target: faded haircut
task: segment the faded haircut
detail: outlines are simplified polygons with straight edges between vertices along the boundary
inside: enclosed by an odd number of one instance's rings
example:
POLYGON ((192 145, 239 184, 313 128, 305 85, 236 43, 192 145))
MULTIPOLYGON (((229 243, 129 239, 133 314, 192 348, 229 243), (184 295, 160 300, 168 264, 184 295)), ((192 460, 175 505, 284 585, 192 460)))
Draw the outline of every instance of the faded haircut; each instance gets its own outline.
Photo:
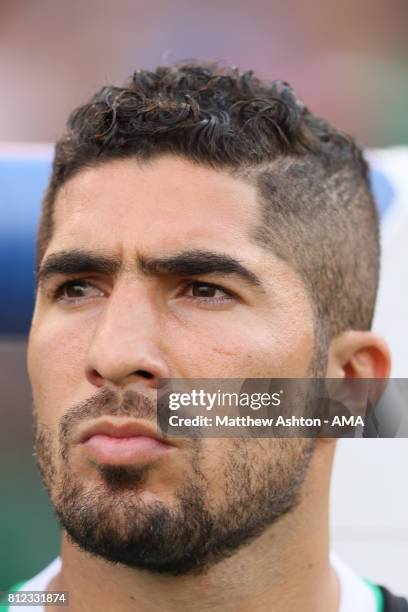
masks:
POLYGON ((376 209, 370 188, 367 165, 360 149, 352 139, 309 111, 287 83, 281 81, 263 82, 251 71, 243 72, 214 64, 190 62, 148 70, 137 70, 125 86, 102 87, 90 100, 70 115, 65 132, 56 144, 52 174, 43 204, 37 243, 37 271, 52 235, 54 202, 60 186, 79 171, 113 160, 132 157, 147 161, 164 154, 172 154, 211 168, 223 169, 253 183, 258 189, 262 222, 253 235, 253 239, 289 263, 302 277, 314 309, 316 330, 321 348, 326 347, 333 336, 347 329, 365 330, 371 328, 379 275, 379 227, 376 209))

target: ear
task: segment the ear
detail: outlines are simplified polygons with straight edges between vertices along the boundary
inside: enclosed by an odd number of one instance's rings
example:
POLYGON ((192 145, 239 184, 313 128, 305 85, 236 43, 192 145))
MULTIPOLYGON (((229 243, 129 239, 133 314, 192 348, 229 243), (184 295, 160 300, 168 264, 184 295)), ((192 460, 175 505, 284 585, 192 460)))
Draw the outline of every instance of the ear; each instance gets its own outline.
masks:
POLYGON ((391 358, 389 349, 384 339, 372 331, 367 331, 347 330, 334 338, 330 344, 326 378, 388 378, 390 373, 391 365, 391 358))

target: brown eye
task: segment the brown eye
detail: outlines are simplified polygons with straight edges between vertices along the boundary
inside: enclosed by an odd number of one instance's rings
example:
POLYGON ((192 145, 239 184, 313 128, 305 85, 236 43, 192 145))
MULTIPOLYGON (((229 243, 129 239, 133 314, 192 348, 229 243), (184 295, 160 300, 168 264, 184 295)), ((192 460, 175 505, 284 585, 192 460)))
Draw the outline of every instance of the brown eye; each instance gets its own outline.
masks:
POLYGON ((84 298, 100 297, 103 296, 103 292, 89 282, 80 280, 73 280, 62 284, 55 292, 54 297, 56 301, 75 302, 84 298))
POLYGON ((199 304, 218 305, 224 304, 233 301, 233 297, 231 293, 222 287, 214 284, 201 281, 194 281, 187 284, 185 288, 187 292, 187 297, 192 300, 196 300, 199 304))
POLYGON ((84 289, 83 284, 77 283, 74 284, 66 285, 63 292, 66 297, 71 298, 75 298, 82 297, 84 292, 84 289))
POLYGON ((192 294, 194 297, 198 297, 211 298, 215 297, 216 291, 220 291, 216 287, 202 283, 198 284, 198 283, 194 286, 192 286, 192 294))

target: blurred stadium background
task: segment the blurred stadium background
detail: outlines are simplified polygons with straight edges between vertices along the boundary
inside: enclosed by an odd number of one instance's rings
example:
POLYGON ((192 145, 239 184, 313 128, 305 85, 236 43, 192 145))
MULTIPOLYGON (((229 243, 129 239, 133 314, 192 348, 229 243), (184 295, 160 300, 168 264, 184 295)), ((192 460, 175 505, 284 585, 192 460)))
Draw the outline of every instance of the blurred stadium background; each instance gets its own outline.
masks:
MULTIPOLYGON (((56 3, 51 0, 2 0, 0 7, 0 76, 2 87, 0 109, 0 278, 3 291, 0 309, 0 360, 1 404, 0 450, 0 590, 37 573, 58 553, 59 531, 34 465, 31 448, 30 391, 25 371, 26 336, 33 302, 34 239, 40 201, 49 172, 50 144, 59 136, 69 112, 103 84, 121 83, 135 70, 188 58, 211 59, 257 70, 262 77, 288 80, 311 108, 374 150, 370 155, 384 228, 384 258, 381 290, 375 326, 386 336, 394 352, 393 376, 408 377, 407 316, 408 312, 407 237, 408 227, 408 152, 403 147, 382 151, 383 147, 408 144, 407 102, 408 98, 408 3, 404 0, 343 0, 337 4, 317 0, 277 2, 262 0, 209 0, 204 4, 190 1, 86 0, 56 3)), ((408 458, 408 440, 344 440, 339 444, 332 494, 332 530, 335 550, 361 574, 408 595, 408 497, 405 475, 408 458)))

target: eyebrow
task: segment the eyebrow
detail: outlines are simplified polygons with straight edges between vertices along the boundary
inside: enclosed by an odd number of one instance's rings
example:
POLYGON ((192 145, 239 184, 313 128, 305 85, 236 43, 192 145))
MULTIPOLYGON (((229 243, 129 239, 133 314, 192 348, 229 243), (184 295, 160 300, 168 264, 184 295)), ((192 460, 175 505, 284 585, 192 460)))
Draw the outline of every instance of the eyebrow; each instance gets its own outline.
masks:
POLYGON ((262 283, 259 277, 236 259, 229 255, 203 250, 189 250, 173 256, 160 258, 139 259, 141 270, 148 276, 174 275, 183 276, 209 274, 209 273, 232 274, 237 276, 254 286, 262 287, 262 283))
MULTIPOLYGON (((264 290, 263 284, 260 278, 236 259, 229 255, 205 250, 189 250, 178 254, 166 257, 150 258, 139 256, 137 260, 137 267, 145 276, 191 276, 215 273, 237 276, 251 285, 264 290)), ((68 276, 86 273, 96 273, 116 277, 123 268, 122 261, 118 258, 80 249, 60 251, 49 255, 39 269, 36 281, 38 286, 43 284, 52 277, 58 275, 68 276)))
POLYGON ((37 285, 43 284, 49 279, 54 276, 61 275, 67 276, 75 274, 88 273, 94 272, 109 275, 115 275, 120 271, 121 263, 118 259, 82 250, 73 250, 65 251, 53 253, 47 257, 43 264, 41 265, 37 275, 37 285))

